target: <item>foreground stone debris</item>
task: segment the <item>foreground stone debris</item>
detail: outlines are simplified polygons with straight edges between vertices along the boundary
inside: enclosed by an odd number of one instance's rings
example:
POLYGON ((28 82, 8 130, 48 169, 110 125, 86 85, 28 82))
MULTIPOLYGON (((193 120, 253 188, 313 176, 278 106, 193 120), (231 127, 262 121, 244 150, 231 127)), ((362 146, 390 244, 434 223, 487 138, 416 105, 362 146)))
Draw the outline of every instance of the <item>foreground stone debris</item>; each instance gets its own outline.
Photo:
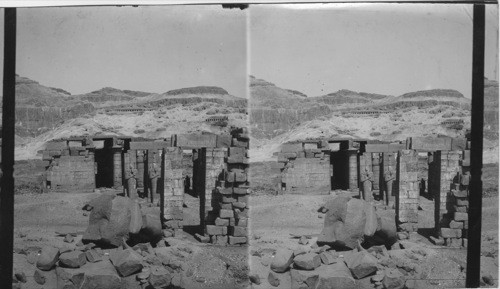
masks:
POLYGON ((53 268, 57 261, 58 261, 59 255, 59 249, 52 247, 48 246, 44 246, 46 247, 43 247, 41 253, 39 257, 36 266, 41 270, 47 271, 53 268))
POLYGON ((118 271, 122 277, 125 277, 131 275, 140 271, 144 267, 141 263, 142 259, 141 255, 140 255, 130 248, 125 250, 116 251, 110 256, 111 261, 118 271))
POLYGON ((275 272, 280 273, 284 272, 289 268, 293 261, 294 256, 292 251, 288 249, 280 249, 278 250, 277 250, 273 260, 271 264, 271 269, 275 272))

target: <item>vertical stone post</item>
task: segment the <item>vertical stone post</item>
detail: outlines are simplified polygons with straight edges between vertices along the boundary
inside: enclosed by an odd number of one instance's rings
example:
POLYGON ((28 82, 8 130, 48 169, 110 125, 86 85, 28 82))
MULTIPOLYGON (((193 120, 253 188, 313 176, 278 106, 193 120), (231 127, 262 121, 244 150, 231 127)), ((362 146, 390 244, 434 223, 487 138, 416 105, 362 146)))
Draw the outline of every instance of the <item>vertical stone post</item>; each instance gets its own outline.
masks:
POLYGON ((144 186, 145 167, 145 160, 144 151, 142 150, 137 150, 137 159, 136 161, 137 165, 136 167, 138 171, 137 180, 137 188, 142 190, 142 192, 144 192, 145 184, 144 186))
POLYGON ((355 149, 349 149, 347 150, 346 150, 348 158, 348 163, 349 169, 348 167, 349 186, 349 190, 357 190, 359 186, 358 185, 358 157, 357 152, 359 152, 355 149))
POLYGON ((402 150, 398 152, 397 173, 397 183, 398 191, 396 197, 396 219, 398 230, 410 232, 414 232, 418 230, 418 213, 419 199, 418 166, 418 153, 413 150, 402 150))
POLYGON ((171 230, 175 234, 176 231, 182 229, 184 194, 184 186, 182 160, 182 150, 177 147, 169 147, 164 149, 163 158, 164 156, 163 167, 163 173, 162 173, 164 182, 163 203, 163 215, 166 228, 171 230))
POLYGON ((123 168, 122 163, 122 147, 120 146, 114 146, 112 147, 113 153, 113 188, 118 189, 122 188, 123 184, 122 175, 123 174, 122 169, 123 168))

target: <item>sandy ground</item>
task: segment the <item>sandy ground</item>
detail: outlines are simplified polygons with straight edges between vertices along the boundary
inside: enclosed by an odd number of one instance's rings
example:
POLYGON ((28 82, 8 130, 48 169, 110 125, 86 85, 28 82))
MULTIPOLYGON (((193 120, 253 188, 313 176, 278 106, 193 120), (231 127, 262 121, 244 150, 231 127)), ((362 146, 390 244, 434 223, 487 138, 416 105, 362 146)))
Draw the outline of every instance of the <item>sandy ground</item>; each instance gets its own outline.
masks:
MULTIPOLYGON (((310 249, 315 242, 319 233, 321 232, 324 220, 317 211, 327 198, 334 197, 327 195, 286 195, 273 196, 267 195, 252 196, 251 201, 251 235, 250 252, 257 251, 271 252, 276 249, 284 247, 294 250, 299 248, 310 249), (312 237, 307 245, 300 245, 297 238, 290 235, 308 235, 312 237)), ((419 265, 423 268, 426 278, 422 279, 422 288, 454 288, 465 287, 466 248, 456 249, 434 246, 426 236, 426 229, 434 227, 433 212, 433 202, 422 197, 420 201, 422 210, 419 211, 419 222, 420 234, 411 235, 411 241, 418 243, 429 249, 431 253, 419 265)), ((481 275, 492 274, 498 286, 498 197, 484 199, 481 268, 481 275)), ((269 273, 269 265, 272 259, 270 252, 262 257, 250 256, 250 266, 252 274, 258 274, 262 283, 258 285, 253 284, 254 288, 269 288, 267 277, 269 273)), ((281 282, 279 288, 290 288, 290 276, 288 272, 278 275, 281 282)), ((380 204, 376 206, 379 213, 383 215, 394 216, 394 211, 380 204)), ((357 281, 358 288, 372 288, 369 281, 363 279, 357 281)), ((344 191, 338 191, 334 194, 351 194, 344 191)))

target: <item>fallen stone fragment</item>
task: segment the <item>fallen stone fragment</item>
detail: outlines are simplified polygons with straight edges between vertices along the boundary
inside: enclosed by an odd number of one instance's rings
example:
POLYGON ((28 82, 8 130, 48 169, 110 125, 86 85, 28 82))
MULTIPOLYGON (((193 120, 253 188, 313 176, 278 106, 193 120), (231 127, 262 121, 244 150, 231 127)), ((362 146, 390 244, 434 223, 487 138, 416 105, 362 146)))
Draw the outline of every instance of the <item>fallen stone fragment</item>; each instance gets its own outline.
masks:
POLYGON ((92 289, 96 288, 117 289, 121 289, 122 287, 121 280, 112 264, 107 260, 102 260, 104 261, 93 263, 88 263, 80 268, 75 270, 85 273, 81 285, 80 289, 92 289))
POLYGON ((301 236, 299 240, 299 244, 304 245, 308 244, 308 241, 306 237, 305 236, 301 236))
POLYGON ((47 271, 51 269, 55 265, 59 258, 59 249, 50 246, 46 246, 42 248, 41 253, 38 259, 36 266, 41 270, 47 271))
POLYGON ((384 288, 389 289, 400 289, 404 288, 405 284, 405 279, 403 275, 399 270, 395 269, 386 269, 385 272, 384 277, 382 281, 384 288))
POLYGON ((482 276, 482 280, 488 285, 493 286, 495 284, 492 275, 484 275, 486 276, 482 276))
POLYGON ((268 277, 268 281, 270 285, 274 287, 278 287, 280 284, 280 279, 279 279, 277 274, 271 271, 270 270, 268 277))
POLYGON ((270 267, 272 271, 279 273, 285 272, 290 266, 293 261, 293 251, 283 248, 279 248, 276 252, 273 260, 270 267))
POLYGON ((60 255, 59 259, 59 263, 61 267, 72 268, 78 268, 86 264, 86 256, 85 252, 79 251, 70 251, 72 252, 67 252, 60 255))
POLYGON ((293 251, 293 255, 296 256, 307 253, 306 249, 302 247, 300 248, 299 248, 293 251))
POLYGON ((88 262, 97 262, 102 260, 102 254, 98 253, 96 250, 92 249, 85 252, 86 256, 88 262))
POLYGON ((355 278, 360 279, 368 276, 374 274, 377 270, 377 259, 372 255, 366 251, 363 251, 348 255, 345 259, 345 262, 355 278))
POLYGON ((154 288, 165 288, 170 285, 172 279, 172 275, 171 274, 165 267, 159 266, 155 266, 151 268, 151 270, 149 278, 149 284, 154 288))
POLYGON ((293 269, 291 269, 291 289, 315 289, 318 282, 319 277, 317 272, 315 271, 304 271, 293 269))
POLYGON ((26 283, 27 281, 27 280, 26 276, 24 272, 16 272, 14 275, 16 280, 17 280, 22 283, 26 283))
POLYGON ((111 254, 110 259, 113 264, 120 275, 124 277, 131 275, 139 271, 143 268, 142 261, 142 257, 136 252, 131 248, 123 250, 117 250, 111 254))
POLYGON ((35 270, 34 275, 33 277, 36 283, 40 285, 41 285, 45 284, 46 280, 46 278, 39 270, 35 270))
POLYGON ((320 257, 323 264, 327 265, 335 263, 337 259, 336 258, 334 254, 329 251, 327 251, 319 254, 320 257))
POLYGON ((257 284, 257 285, 261 284, 260 277, 258 274, 253 274, 249 276, 249 281, 250 279, 251 283, 257 284))
POLYGON ((27 256, 27 259, 28 263, 33 264, 35 264, 38 258, 38 254, 34 252, 29 252, 27 256))
POLYGON ((357 287, 354 279, 351 274, 349 270, 346 266, 344 262, 338 262, 332 265, 322 266, 316 270, 314 270, 318 272, 319 278, 318 283, 315 289, 328 289, 332 288, 353 289, 357 287))
POLYGON ((298 256, 293 259, 294 264, 296 268, 304 270, 313 270, 320 266, 321 264, 321 259, 319 255, 315 253, 307 253, 298 256))

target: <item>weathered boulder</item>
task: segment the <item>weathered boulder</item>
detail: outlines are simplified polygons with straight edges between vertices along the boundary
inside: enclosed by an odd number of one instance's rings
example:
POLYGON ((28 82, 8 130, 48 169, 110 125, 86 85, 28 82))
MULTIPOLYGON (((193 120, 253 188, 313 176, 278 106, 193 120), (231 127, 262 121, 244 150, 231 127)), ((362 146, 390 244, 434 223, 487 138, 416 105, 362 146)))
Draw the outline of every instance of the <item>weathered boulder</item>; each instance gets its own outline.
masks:
POLYGON ((141 255, 140 255, 132 249, 129 248, 124 250, 118 250, 112 253, 110 257, 111 262, 112 262, 116 269, 122 277, 125 277, 133 274, 139 271, 143 268, 141 255))
POLYGON ((57 261, 58 261, 60 253, 58 248, 55 248, 50 246, 46 246, 42 248, 40 256, 39 255, 36 265, 38 269, 42 270, 47 271, 53 268, 57 261))
POLYGON ((142 227, 142 215, 141 208, 138 202, 138 200, 133 200, 135 201, 130 202, 130 207, 131 217, 129 227, 129 232, 132 234, 138 234, 142 227))
POLYGON ((315 270, 318 274, 319 278, 318 283, 315 289, 328 289, 333 288, 352 289, 356 288, 356 284, 354 279, 346 266, 343 262, 338 262, 332 265, 322 266, 316 270, 315 270))
POLYGON ((377 259, 372 255, 366 251, 356 252, 357 253, 350 254, 345 258, 345 262, 352 273, 352 274, 356 279, 360 279, 369 276, 373 274, 377 271, 377 259))
POLYGON ((170 285, 170 284, 172 280, 172 276, 171 274, 165 267, 161 266, 153 266, 150 271, 149 280, 149 284, 154 288, 165 288, 170 285))
POLYGON ((288 249, 283 248, 279 248, 276 252, 270 267, 272 271, 279 273, 285 272, 290 266, 293 261, 293 251, 288 249))
POLYGON ((323 264, 327 265, 335 263, 337 260, 336 256, 334 255, 336 254, 331 251, 326 251, 319 254, 319 255, 323 264))
POLYGON ((379 245, 383 244, 390 247, 395 241, 395 234, 396 232, 395 221, 378 216, 373 206, 369 203, 363 200, 351 198, 347 196, 338 196, 326 202, 327 212, 325 216, 324 226, 322 231, 318 238, 317 243, 319 246, 328 245, 337 250, 347 250, 356 248, 358 242, 364 240, 372 245, 379 245))
POLYGON ((298 256, 293 259, 294 265, 296 268, 304 270, 313 270, 315 269, 321 265, 321 258, 318 254, 310 252, 310 253, 303 254, 298 256))
POLYGON ((385 270, 385 275, 382 281, 382 283, 386 289, 400 289, 404 288, 405 284, 405 280, 404 276, 399 270, 395 269, 389 269, 389 268, 385 270))
POLYGON ((271 271, 270 270, 268 277, 268 281, 270 285, 274 287, 278 287, 280 284, 280 279, 279 279, 277 274, 271 271))
POLYGON ((40 285, 41 285, 45 284, 46 280, 46 278, 39 270, 35 270, 34 275, 33 277, 36 283, 40 285))
POLYGON ((60 255, 59 260, 59 264, 61 267, 72 268, 78 268, 86 264, 86 256, 85 252, 79 251, 69 251, 71 252, 66 252, 60 255))
POLYGON ((93 200, 90 203, 93 209, 89 217, 89 224, 86 231, 83 236, 82 241, 85 243, 91 242, 98 243, 102 246, 120 246, 124 240, 128 240, 131 218, 131 211, 130 209, 134 204, 129 198, 117 196, 109 194, 104 194, 93 200))

